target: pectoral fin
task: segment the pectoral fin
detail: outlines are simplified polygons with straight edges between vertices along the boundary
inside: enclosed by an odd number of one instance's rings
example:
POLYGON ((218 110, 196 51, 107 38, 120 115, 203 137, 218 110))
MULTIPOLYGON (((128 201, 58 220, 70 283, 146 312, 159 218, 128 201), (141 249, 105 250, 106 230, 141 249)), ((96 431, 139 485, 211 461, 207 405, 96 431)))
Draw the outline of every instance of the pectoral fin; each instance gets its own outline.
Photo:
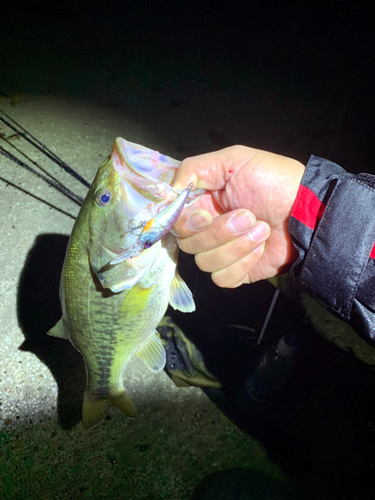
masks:
POLYGON ((186 284, 179 275, 177 270, 175 276, 171 284, 170 295, 170 304, 174 309, 179 310, 183 312, 191 312, 195 311, 195 304, 191 292, 186 284))
POLYGON ((52 336, 54 337, 68 340, 68 337, 64 327, 62 317, 56 324, 55 326, 50 329, 47 333, 47 335, 52 336))
POLYGON ((151 334, 142 345, 137 352, 137 354, 152 372, 157 372, 163 369, 165 365, 166 360, 166 356, 164 348, 159 337, 155 334, 151 334))

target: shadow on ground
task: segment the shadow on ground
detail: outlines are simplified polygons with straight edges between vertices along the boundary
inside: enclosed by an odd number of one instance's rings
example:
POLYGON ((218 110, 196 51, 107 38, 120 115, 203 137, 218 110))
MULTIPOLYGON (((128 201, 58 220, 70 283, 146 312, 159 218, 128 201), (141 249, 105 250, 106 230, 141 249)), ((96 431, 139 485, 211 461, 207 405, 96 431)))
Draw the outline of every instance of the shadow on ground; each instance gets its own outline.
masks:
POLYGON ((20 280, 18 289, 17 304, 19 323, 25 337, 20 349, 34 353, 50 370, 58 385, 58 415, 60 423, 63 428, 69 429, 81 420, 81 412, 82 396, 85 385, 85 370, 82 358, 69 342, 47 336, 47 332, 61 318, 61 310, 59 298, 59 281, 68 240, 67 236, 56 234, 42 234, 36 240, 28 255, 20 280))

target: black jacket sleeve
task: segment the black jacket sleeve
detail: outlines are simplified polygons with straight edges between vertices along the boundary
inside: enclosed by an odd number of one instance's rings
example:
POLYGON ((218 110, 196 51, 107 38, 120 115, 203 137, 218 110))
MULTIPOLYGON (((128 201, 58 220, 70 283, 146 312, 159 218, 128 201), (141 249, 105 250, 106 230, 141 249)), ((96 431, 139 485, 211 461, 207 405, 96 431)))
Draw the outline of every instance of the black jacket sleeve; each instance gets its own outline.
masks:
POLYGON ((349 323, 369 343, 375 346, 375 176, 364 173, 356 175, 347 172, 339 166, 322 158, 312 156, 307 166, 292 212, 289 223, 289 231, 299 255, 291 270, 291 285, 298 290, 306 293, 318 300, 327 310, 349 323))

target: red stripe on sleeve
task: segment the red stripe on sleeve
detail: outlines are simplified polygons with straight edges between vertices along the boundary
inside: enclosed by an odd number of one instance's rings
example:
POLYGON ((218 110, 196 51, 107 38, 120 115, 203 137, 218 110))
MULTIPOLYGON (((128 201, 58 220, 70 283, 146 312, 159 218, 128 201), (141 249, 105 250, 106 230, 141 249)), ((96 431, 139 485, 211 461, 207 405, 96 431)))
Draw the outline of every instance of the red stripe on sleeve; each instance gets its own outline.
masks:
POLYGON ((324 211, 325 206, 319 199, 311 190, 301 184, 293 207, 291 215, 305 225, 311 229, 315 230, 319 223, 324 211))
POLYGON ((375 259, 375 243, 370 254, 370 258, 371 258, 375 259))

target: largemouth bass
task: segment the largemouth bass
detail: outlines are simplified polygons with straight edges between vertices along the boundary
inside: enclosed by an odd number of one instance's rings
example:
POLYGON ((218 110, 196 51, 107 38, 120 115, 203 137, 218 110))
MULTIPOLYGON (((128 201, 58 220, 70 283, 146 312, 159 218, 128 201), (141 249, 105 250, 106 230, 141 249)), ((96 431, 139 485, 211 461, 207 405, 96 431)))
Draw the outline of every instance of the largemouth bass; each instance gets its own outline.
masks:
POLYGON ((111 154, 100 167, 77 218, 69 241, 60 283, 60 297, 62 308, 62 318, 47 334, 68 339, 84 358, 87 375, 87 383, 83 399, 82 422, 85 429, 95 425, 103 418, 109 404, 114 405, 129 417, 136 417, 135 407, 125 391, 123 379, 125 367, 134 354, 138 355, 154 373, 162 370, 165 363, 165 351, 155 331, 169 304, 185 313, 195 310, 192 294, 176 270, 178 251, 176 237, 167 232, 189 196, 193 199, 200 194, 190 193, 191 185, 182 194, 171 187, 179 162, 156 152, 119 138, 115 141, 111 154))

